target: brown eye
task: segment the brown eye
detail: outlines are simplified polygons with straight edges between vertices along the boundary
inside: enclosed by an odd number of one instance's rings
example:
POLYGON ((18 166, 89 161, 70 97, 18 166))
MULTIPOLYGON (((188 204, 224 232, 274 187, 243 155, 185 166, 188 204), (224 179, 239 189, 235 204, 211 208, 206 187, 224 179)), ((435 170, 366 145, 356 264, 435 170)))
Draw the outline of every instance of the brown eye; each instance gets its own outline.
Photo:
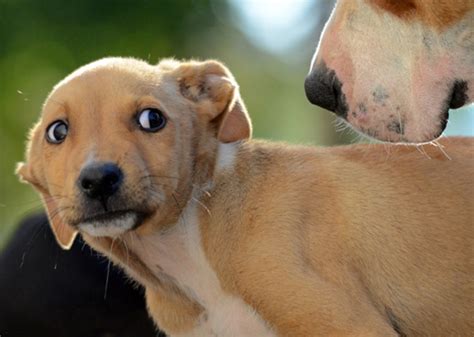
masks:
POLYGON ((137 121, 141 129, 147 132, 156 132, 162 129, 166 124, 166 118, 160 110, 153 108, 148 108, 143 110, 139 113, 137 117, 137 121))
POLYGON ((49 125, 46 131, 46 138, 49 143, 58 144, 63 142, 67 135, 68 131, 68 125, 65 121, 59 120, 58 120, 49 125))

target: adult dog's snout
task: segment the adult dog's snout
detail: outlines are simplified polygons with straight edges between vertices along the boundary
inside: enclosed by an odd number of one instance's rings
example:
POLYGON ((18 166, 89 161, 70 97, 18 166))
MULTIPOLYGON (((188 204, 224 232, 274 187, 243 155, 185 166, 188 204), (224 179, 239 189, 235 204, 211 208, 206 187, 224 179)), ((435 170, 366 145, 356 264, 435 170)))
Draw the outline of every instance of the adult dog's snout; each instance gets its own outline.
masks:
POLYGON ((107 163, 97 162, 88 165, 82 169, 77 182, 80 191, 90 199, 96 199, 102 202, 106 202, 108 198, 115 194, 119 189, 123 181, 123 172, 115 163, 107 163))
POLYGON ((348 110, 344 95, 342 92, 342 85, 340 81, 337 77, 334 70, 329 69, 324 63, 315 66, 308 75, 305 80, 305 92, 307 97, 310 102, 323 108, 334 112, 341 117, 346 118, 348 110))

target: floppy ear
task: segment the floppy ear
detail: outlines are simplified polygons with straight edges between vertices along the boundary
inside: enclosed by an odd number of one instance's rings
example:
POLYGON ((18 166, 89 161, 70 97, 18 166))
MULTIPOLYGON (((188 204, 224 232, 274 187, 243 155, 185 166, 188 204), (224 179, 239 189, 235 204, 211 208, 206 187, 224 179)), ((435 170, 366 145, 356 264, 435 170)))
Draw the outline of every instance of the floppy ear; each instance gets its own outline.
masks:
POLYGON ((25 163, 18 163, 16 170, 16 174, 19 176, 21 181, 31 184, 40 194, 46 209, 50 225, 55 236, 56 240, 61 247, 66 250, 70 249, 78 233, 79 232, 67 224, 63 222, 60 216, 58 206, 54 198, 45 188, 40 185, 31 170, 29 165, 25 163))
POLYGON ((250 138, 252 131, 251 121, 239 93, 238 86, 229 70, 217 61, 194 62, 183 63, 173 71, 178 81, 181 94, 186 98, 194 103, 196 108, 197 112, 207 117, 210 122, 216 124, 217 128, 217 139, 224 143, 228 143, 250 138))

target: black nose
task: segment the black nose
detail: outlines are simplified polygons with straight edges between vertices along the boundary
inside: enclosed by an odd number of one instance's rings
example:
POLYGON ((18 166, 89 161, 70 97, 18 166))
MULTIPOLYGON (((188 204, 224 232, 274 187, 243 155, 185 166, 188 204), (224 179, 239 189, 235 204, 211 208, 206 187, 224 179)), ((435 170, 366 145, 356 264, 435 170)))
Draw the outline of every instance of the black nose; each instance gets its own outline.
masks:
POLYGON ((449 98, 450 102, 449 103, 449 108, 453 109, 457 109, 465 105, 469 98, 467 94, 468 88, 468 84, 466 81, 462 80, 456 80, 453 85, 452 87, 451 94, 449 98))
POLYGON ((112 163, 93 163, 83 168, 79 177, 78 182, 79 189, 90 198, 95 199, 99 199, 103 201, 107 200, 111 196, 116 193, 123 181, 123 174, 120 168, 116 165, 112 163))
POLYGON ((345 118, 347 117, 347 106, 344 95, 342 92, 342 84, 339 79, 338 79, 334 70, 328 68, 324 62, 322 62, 315 66, 308 75, 305 80, 305 92, 307 97, 310 102, 323 108, 334 112, 339 116, 345 118))

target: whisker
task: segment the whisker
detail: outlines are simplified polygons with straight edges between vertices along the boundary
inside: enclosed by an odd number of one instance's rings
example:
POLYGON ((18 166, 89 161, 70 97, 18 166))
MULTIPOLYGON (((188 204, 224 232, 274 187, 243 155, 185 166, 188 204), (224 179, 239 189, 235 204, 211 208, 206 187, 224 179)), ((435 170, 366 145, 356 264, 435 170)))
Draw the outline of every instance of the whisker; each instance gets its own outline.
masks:
POLYGON ((444 149, 444 146, 436 140, 433 140, 430 144, 438 148, 448 160, 452 160, 452 159, 447 153, 444 149))
POLYGON ((26 256, 29 252, 31 248, 33 243, 37 238, 40 232, 45 229, 45 225, 48 223, 45 221, 43 221, 38 227, 35 231, 31 238, 29 240, 22 255, 21 260, 19 267, 20 269, 23 267, 25 260, 26 256))
POLYGON ((108 260, 107 265, 106 279, 105 283, 104 292, 104 300, 106 300, 108 288, 109 277, 110 273, 110 266, 111 262, 112 261, 108 260))
POLYGON ((198 190, 206 195, 206 196, 211 197, 212 197, 211 193, 202 187, 198 185, 193 183, 192 186, 195 188, 200 189, 198 190))
POLYGON ((208 207, 199 200, 197 198, 193 197, 191 197, 192 199, 193 200, 205 210, 208 214, 209 215, 211 215, 211 213, 208 207))
POLYGON ((183 208, 179 203, 177 198, 174 192, 173 191, 172 196, 179 211, 180 215, 181 217, 183 213, 183 208))
MULTIPOLYGON (((36 198, 38 199, 26 200, 21 202, 15 203, 10 203, 2 204, 3 207, 14 207, 27 206, 33 204, 42 205, 43 201, 41 198, 36 198)), ((45 198, 45 202, 46 201, 54 200, 55 201, 63 199, 68 199, 68 197, 67 196, 53 195, 45 198)))
POLYGON ((175 186, 163 183, 159 183, 155 181, 152 181, 151 184, 148 185, 143 187, 143 188, 148 189, 153 188, 166 187, 174 190, 175 186))
POLYGON ((121 239, 120 241, 122 242, 126 250, 127 260, 127 265, 129 265, 129 255, 130 257, 128 246, 126 242, 126 240, 121 239))
MULTIPOLYGON (((106 259, 108 260, 106 277, 104 289, 104 300, 106 299, 107 295, 108 287, 110 272, 110 263, 111 263, 110 259, 106 259)), ((116 239, 116 238, 113 238, 112 241, 110 248, 110 253, 108 254, 112 256, 113 247, 116 239)))
POLYGON ((59 207, 54 210, 49 216, 50 216, 50 220, 52 220, 62 212, 69 209, 73 209, 73 207, 71 206, 62 206, 64 207, 59 207))
POLYGON ((151 178, 157 178, 174 179, 179 179, 179 177, 167 176, 161 175, 147 174, 149 175, 145 175, 139 178, 139 182, 140 181, 144 179, 151 178))
POLYGON ((432 159, 425 150, 424 147, 424 145, 420 145, 416 144, 415 146, 418 151, 428 159, 432 159))
POLYGON ((134 237, 133 232, 129 232, 125 234, 128 235, 130 238, 130 242, 131 240, 132 247, 135 246, 134 237))

